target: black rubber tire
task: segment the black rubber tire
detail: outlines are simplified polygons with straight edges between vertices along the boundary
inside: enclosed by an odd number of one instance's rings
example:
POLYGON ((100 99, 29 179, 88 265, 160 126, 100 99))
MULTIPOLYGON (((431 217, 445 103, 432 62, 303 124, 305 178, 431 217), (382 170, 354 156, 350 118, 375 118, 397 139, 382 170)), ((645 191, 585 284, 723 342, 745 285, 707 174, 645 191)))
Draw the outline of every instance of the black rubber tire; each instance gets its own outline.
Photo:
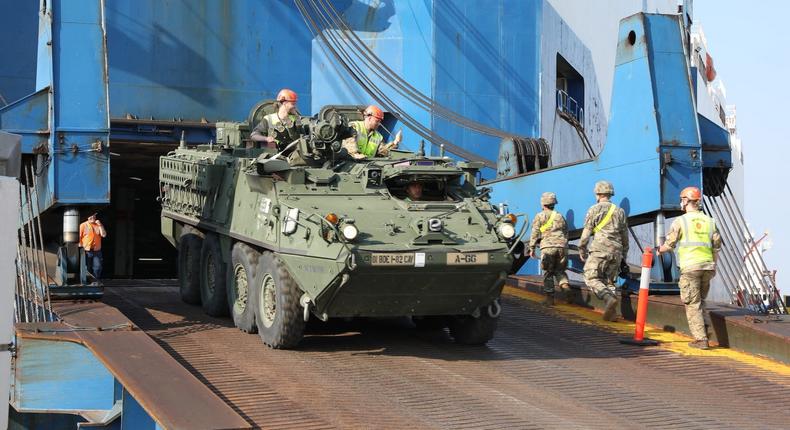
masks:
POLYGON ((201 251, 204 235, 198 230, 190 226, 184 226, 178 241, 178 258, 177 265, 179 289, 181 300, 186 303, 196 305, 201 305, 200 280, 200 259, 201 251))
POLYGON ((469 345, 481 345, 486 343, 493 338, 498 322, 498 318, 493 318, 489 316, 486 308, 481 308, 481 314, 479 318, 475 318, 471 316, 456 316, 451 319, 449 326, 451 335, 457 343, 469 345))
POLYGON ((227 289, 228 296, 229 312, 236 327, 247 333, 257 333, 255 319, 255 295, 250 294, 258 276, 260 255, 258 251, 243 243, 236 243, 233 247, 231 257, 231 283, 227 289))
POLYGON ((219 238, 214 233, 210 233, 205 236, 201 250, 200 267, 200 290, 203 310, 207 315, 216 317, 227 316, 228 312, 228 308, 226 288, 226 279, 227 269, 222 257, 219 238))
POLYGON ((445 316, 424 316, 418 317, 414 316, 416 317, 412 317, 412 323, 416 326, 417 330, 424 331, 438 331, 448 327, 449 322, 448 321, 449 317, 445 316))
POLYGON ((305 324, 303 317, 303 309, 299 302, 302 292, 282 262, 272 252, 262 252, 259 265, 259 275, 255 285, 255 315, 258 332, 264 344, 275 349, 287 349, 295 347, 302 340, 305 324))

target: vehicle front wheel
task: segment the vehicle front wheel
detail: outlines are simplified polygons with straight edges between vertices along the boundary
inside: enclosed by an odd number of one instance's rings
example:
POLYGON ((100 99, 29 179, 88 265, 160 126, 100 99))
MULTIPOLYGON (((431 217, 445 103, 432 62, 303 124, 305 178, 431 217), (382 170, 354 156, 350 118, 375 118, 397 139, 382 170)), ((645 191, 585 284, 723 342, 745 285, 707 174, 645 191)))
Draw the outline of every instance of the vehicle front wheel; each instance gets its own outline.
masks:
POLYGON ((497 327, 498 319, 498 315, 495 319, 488 314, 487 308, 481 308, 481 315, 477 318, 465 315, 453 317, 449 326, 451 335, 457 343, 471 345, 481 345, 486 343, 494 337, 494 333, 497 327))
POLYGON ((259 266, 259 274, 255 286, 255 315, 258 332, 262 340, 267 346, 277 349, 293 348, 302 340, 305 323, 303 319, 302 307, 299 302, 302 293, 283 262, 271 252, 264 252, 261 256, 259 266))
POLYGON ((254 295, 250 295, 251 287, 256 283, 260 253, 251 247, 243 243, 236 243, 233 248, 231 256, 232 266, 232 284, 227 288, 228 296, 229 311, 236 327, 247 333, 256 333, 254 295))
POLYGON ((200 231, 190 226, 184 226, 178 241, 178 260, 177 264, 179 291, 181 299, 185 303, 197 305, 201 304, 200 281, 200 263, 201 249, 204 236, 200 231))

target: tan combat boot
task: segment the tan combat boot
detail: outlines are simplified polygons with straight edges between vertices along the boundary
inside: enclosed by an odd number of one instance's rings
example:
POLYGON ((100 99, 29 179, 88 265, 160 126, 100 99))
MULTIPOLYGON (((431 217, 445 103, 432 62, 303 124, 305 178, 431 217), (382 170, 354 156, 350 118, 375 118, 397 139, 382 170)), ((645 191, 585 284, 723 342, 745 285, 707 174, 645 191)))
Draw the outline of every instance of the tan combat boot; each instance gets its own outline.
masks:
POLYGON ((612 295, 607 294, 605 298, 605 302, 603 316, 603 320, 608 321, 617 321, 617 313, 616 315, 618 301, 616 297, 612 295))
POLYGON ((571 288, 569 284, 565 283, 560 285, 561 290, 563 291, 566 303, 571 304, 575 303, 577 292, 576 290, 571 288))
POLYGON ((708 350, 710 348, 708 339, 703 339, 701 340, 696 340, 689 343, 688 346, 692 348, 704 350, 708 350))
POLYGON ((550 307, 554 306, 554 295, 552 294, 547 294, 543 301, 542 300, 541 305, 546 307, 550 307))

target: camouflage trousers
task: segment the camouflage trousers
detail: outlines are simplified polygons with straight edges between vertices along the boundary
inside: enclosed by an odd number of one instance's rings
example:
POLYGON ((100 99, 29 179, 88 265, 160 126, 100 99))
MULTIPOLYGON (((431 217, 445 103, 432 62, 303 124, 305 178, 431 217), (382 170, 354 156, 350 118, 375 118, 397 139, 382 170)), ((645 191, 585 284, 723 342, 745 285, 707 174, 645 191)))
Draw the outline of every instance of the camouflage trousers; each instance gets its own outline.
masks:
POLYGON ((711 270, 692 270, 680 274, 679 285, 681 299, 685 306, 686 314, 690 331, 695 340, 704 340, 708 339, 704 317, 705 302, 710 286, 710 281, 715 275, 715 271, 711 270))
POLYGON ((546 248, 541 250, 540 265, 544 273, 543 290, 544 294, 554 294, 555 290, 555 284, 558 285, 568 284, 568 278, 566 274, 567 262, 568 264, 566 248, 546 248))
POLYGON ((603 299, 607 294, 616 297, 616 290, 614 285, 614 281, 619 271, 622 257, 620 252, 611 253, 597 252, 591 252, 585 261, 584 270, 584 277, 585 283, 596 295, 599 299, 603 299))

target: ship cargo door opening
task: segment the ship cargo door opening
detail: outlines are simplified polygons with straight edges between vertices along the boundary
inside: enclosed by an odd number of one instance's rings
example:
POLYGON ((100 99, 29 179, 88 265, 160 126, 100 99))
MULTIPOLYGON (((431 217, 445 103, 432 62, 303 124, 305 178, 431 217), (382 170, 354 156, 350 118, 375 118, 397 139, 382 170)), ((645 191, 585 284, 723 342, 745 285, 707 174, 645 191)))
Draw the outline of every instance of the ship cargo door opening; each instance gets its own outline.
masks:
POLYGON ((111 142, 111 203, 103 217, 108 225, 108 239, 105 247, 105 272, 107 277, 124 278, 176 278, 176 255, 175 250, 160 233, 160 217, 161 207, 157 199, 159 195, 159 183, 158 179, 159 157, 174 149, 176 145, 157 143, 123 142, 111 142))

